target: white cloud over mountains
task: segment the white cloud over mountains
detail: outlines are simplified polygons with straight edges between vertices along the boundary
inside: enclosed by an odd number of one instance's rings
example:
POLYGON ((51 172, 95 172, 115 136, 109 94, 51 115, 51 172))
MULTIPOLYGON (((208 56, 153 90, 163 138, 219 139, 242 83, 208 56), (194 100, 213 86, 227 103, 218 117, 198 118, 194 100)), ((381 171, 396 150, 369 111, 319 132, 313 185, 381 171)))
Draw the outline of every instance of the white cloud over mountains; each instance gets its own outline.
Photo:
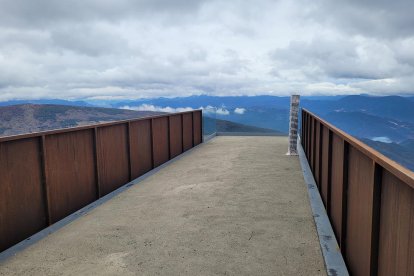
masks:
POLYGON ((194 109, 190 107, 171 108, 173 107, 162 107, 153 105, 145 104, 141 104, 143 105, 135 106, 124 106, 120 108, 123 109, 139 111, 149 111, 162 112, 173 113, 182 112, 191 111, 194 109))
POLYGON ((243 115, 246 111, 246 109, 244 108, 235 108, 234 111, 235 114, 243 115))
MULTIPOLYGON (((171 113, 191 111, 195 109, 188 107, 181 107, 175 108, 167 106, 168 107, 163 107, 150 104, 142 104, 138 106, 130 106, 126 105, 121 107, 121 109, 133 110, 138 111, 149 111, 164 112, 171 113)), ((230 111, 224 107, 219 107, 219 108, 211 106, 206 106, 197 108, 203 110, 204 113, 211 114, 226 115, 230 115, 230 111)), ((246 112, 246 108, 235 108, 233 112, 234 112, 234 114, 242 115, 246 112)))
POLYGON ((350 94, 361 93, 384 94, 401 94, 414 92, 414 2, 406 0, 387 1, 383 0, 347 1, 317 0, 313 1, 265 0, 250 1, 236 0, 227 1, 209 0, 138 0, 101 1, 95 0, 54 1, 50 0, 0 0, 0 100, 34 98, 98 99, 185 96, 196 94, 225 95, 255 95, 260 94, 283 95, 298 92, 304 95, 317 94, 350 94))

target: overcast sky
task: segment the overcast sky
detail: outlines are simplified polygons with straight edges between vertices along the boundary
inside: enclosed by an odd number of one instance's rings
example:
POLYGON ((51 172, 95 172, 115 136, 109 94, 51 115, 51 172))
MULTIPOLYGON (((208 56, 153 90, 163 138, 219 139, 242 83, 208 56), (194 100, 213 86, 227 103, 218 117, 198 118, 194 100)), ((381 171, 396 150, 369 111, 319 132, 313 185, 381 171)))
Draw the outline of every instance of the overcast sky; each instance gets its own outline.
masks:
POLYGON ((259 94, 286 95, 297 92, 303 95, 338 94, 405 94, 414 92, 414 0, 354 0, 343 1, 321 0, 256 0, 252 1, 168 0, 83 0, 67 1, 45 0, 0 0, 0 100, 36 98, 92 99, 131 98, 203 94, 216 95, 255 95, 259 94))

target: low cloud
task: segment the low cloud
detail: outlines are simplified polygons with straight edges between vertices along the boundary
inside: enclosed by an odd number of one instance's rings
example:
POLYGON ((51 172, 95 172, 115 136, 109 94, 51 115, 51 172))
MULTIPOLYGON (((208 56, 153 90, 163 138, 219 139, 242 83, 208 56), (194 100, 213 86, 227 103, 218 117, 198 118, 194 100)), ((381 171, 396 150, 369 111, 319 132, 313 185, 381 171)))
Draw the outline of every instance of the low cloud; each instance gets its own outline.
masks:
POLYGON ((238 114, 243 115, 246 111, 246 109, 244 108, 235 108, 234 111, 235 114, 238 114))
POLYGON ((121 109, 125 109, 139 111, 146 111, 165 112, 170 113, 183 112, 195 110, 193 108, 189 107, 171 108, 173 107, 163 107, 152 105, 146 104, 142 104, 142 105, 134 107, 129 106, 125 106, 121 107, 121 109))
POLYGON ((385 136, 380 136, 382 137, 374 137, 370 140, 386 143, 392 143, 392 140, 390 138, 385 136))
POLYGON ((219 107, 216 111, 217 114, 220 115, 228 115, 230 114, 229 110, 226 109, 222 107, 220 109, 219 107))
POLYGON ((209 105, 205 107, 201 107, 198 109, 202 109, 203 113, 211 114, 215 114, 216 112, 216 107, 214 107, 209 105))

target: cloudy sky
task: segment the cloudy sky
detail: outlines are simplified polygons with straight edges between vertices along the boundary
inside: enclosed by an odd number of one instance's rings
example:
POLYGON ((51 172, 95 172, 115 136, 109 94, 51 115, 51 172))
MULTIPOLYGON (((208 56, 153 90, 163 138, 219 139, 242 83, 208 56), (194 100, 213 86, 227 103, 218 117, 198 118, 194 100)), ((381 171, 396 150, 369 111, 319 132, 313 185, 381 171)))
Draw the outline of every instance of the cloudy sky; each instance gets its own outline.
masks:
POLYGON ((303 95, 338 94, 405 94, 414 92, 414 1, 356 0, 341 1, 323 0, 258 0, 252 1, 230 0, 226 1, 200 0, 77 0, 67 1, 44 0, 0 0, 0 100, 35 98, 92 99, 131 98, 203 94, 216 95, 255 95, 259 94, 286 95, 297 92, 303 95))

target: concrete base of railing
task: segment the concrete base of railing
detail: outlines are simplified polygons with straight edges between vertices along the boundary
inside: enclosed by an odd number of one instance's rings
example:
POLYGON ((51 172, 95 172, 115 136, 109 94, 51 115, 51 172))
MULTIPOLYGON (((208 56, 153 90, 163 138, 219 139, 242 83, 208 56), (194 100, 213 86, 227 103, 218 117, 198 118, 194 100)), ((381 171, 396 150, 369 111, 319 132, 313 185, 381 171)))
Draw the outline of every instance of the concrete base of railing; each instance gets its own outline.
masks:
POLYGON ((312 211, 319 238, 320 244, 324 259, 328 275, 349 275, 348 271, 339 247, 332 227, 324 206, 322 199, 320 195, 314 178, 303 149, 299 139, 298 144, 298 152, 303 173, 309 196, 312 211))

